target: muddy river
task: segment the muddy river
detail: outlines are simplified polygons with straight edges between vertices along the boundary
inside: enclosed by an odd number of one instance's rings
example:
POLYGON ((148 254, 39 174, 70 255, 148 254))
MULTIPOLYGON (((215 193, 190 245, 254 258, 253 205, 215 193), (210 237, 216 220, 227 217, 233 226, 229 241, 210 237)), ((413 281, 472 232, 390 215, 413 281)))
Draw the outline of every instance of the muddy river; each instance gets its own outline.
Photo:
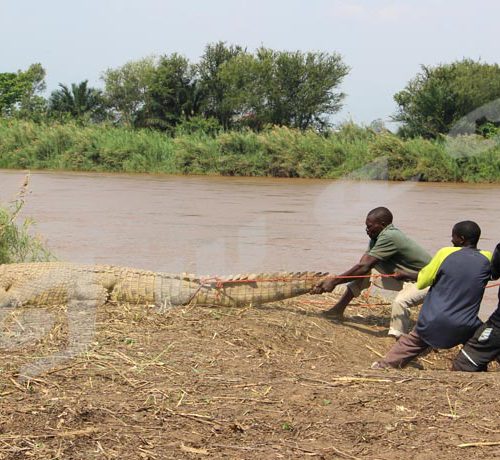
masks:
MULTIPOLYGON (((399 183, 259 178, 232 178, 37 172, 30 175, 30 191, 23 214, 35 218, 37 232, 41 234, 59 259, 77 262, 117 264, 170 272, 187 272, 203 274, 222 274, 286 270, 326 270, 332 272, 343 271, 357 261, 368 243, 363 227, 366 211, 383 204, 393 210, 396 225, 418 241, 431 252, 450 243, 451 226, 458 221, 468 219, 477 221, 483 229, 480 247, 491 250, 500 239, 500 215, 498 211, 500 185, 435 184, 412 182, 399 183)), ((1 170, 0 175, 0 200, 5 203, 15 195, 24 180, 25 172, 1 170)))

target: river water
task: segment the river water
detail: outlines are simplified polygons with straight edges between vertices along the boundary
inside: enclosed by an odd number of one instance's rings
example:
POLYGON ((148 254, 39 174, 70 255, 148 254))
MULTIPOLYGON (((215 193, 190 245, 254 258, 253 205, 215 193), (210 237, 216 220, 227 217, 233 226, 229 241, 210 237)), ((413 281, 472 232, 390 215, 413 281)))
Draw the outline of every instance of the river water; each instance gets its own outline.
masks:
MULTIPOLYGON (((58 259, 84 263, 116 264, 167 272, 186 272, 202 274, 228 274, 285 270, 300 271, 311 270, 337 272, 344 271, 359 259, 367 245, 364 222, 367 211, 379 205, 390 207, 395 217, 395 224, 432 253, 440 247, 450 245, 451 227, 460 220, 476 220, 483 230, 481 248, 491 250, 500 239, 500 216, 498 210, 500 185, 437 184, 412 182, 397 183, 263 178, 240 178, 36 172, 32 174, 24 215, 35 218, 37 232, 42 234, 58 259)), ((0 170, 0 201, 5 203, 15 195, 24 180, 25 172, 0 170)))

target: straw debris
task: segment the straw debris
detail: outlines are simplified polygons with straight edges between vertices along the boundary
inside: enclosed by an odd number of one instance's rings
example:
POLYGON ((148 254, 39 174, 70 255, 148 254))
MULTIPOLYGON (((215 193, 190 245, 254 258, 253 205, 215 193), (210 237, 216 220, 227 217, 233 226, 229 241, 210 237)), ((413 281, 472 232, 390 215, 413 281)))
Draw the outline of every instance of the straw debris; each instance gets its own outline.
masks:
POLYGON ((53 320, 37 336, 29 308, 4 317, 1 337, 9 337, 0 350, 0 459, 83 459, 304 458, 335 459, 410 457, 452 459, 467 446, 468 458, 491 458, 496 454, 500 440, 497 421, 500 415, 498 367, 486 374, 470 375, 446 371, 456 350, 429 354, 421 365, 424 371, 411 368, 401 371, 371 371, 368 366, 393 343, 386 335, 391 308, 378 299, 370 299, 370 306, 360 305, 349 309, 346 323, 333 323, 318 314, 334 302, 334 295, 299 298, 255 308, 175 308, 162 315, 142 305, 108 304, 97 313, 95 336, 88 350, 26 380, 19 379, 20 368, 63 351, 68 339, 64 306, 51 310, 53 320), (30 340, 21 340, 32 329, 30 340))

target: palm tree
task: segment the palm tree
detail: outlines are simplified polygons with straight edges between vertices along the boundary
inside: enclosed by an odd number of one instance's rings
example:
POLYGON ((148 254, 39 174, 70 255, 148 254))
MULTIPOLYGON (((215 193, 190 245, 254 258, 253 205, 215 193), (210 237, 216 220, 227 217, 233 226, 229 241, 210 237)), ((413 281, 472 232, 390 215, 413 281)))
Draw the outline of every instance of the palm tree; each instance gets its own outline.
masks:
POLYGON ((49 111, 54 114, 61 115, 67 114, 74 118, 79 119, 89 115, 92 120, 103 117, 104 109, 104 103, 101 90, 96 89, 88 86, 88 79, 79 84, 71 83, 71 90, 64 84, 59 84, 60 89, 52 92, 49 101, 49 111))

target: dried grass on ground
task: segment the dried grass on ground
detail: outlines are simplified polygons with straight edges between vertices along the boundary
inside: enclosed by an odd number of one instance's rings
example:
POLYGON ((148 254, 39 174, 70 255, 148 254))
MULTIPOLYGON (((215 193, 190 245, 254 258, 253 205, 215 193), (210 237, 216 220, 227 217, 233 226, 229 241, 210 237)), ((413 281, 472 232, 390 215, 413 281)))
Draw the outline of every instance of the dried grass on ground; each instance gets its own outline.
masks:
POLYGON ((98 313, 96 339, 89 351, 27 382, 16 379, 21 366, 64 348, 67 338, 63 309, 54 309, 61 322, 36 341, 22 344, 22 336, 30 332, 22 313, 5 320, 3 333, 20 339, 18 348, 1 350, 0 403, 0 459, 196 459, 200 458, 253 459, 304 458, 337 459, 409 457, 415 459, 495 458, 500 450, 499 403, 500 380, 497 367, 487 374, 475 375, 447 372, 453 352, 432 353, 419 362, 426 370, 370 371, 368 365, 389 348, 391 340, 386 337, 389 309, 387 305, 349 308, 349 321, 340 325, 322 318, 318 313, 333 302, 332 296, 306 297, 257 308, 229 309, 191 307, 174 309, 162 316, 143 306, 108 305, 98 313), (467 443, 480 443, 470 447, 459 447, 467 443))

